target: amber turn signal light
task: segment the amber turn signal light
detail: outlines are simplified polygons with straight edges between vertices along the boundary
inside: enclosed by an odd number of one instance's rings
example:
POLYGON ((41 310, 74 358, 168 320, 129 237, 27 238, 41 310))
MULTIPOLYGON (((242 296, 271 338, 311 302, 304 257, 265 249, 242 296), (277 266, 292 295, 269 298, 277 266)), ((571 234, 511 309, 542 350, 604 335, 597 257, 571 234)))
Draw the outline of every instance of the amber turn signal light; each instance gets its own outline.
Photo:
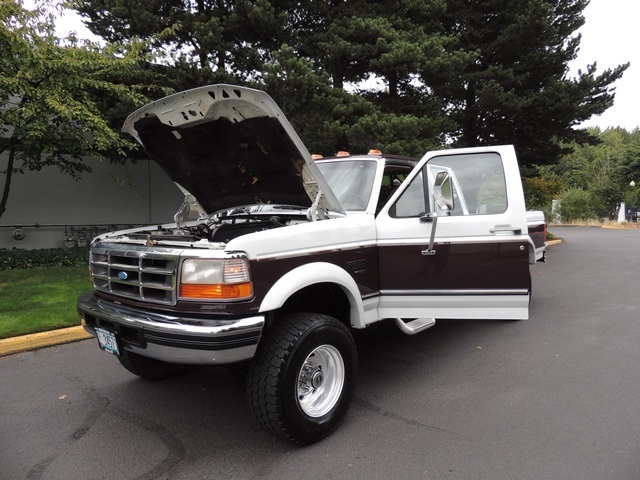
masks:
POLYGON ((236 300, 252 297, 252 282, 228 285, 220 284, 180 284, 180 297, 187 299, 205 299, 236 300))

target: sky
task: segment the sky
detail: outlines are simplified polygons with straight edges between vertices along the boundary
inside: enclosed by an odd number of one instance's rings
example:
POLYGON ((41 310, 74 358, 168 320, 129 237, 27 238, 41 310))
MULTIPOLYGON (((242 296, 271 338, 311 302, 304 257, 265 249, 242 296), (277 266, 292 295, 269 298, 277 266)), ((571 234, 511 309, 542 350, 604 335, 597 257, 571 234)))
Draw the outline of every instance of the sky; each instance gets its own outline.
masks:
POLYGON ((587 65, 596 62, 599 73, 630 61, 630 66, 619 80, 614 84, 616 88, 614 105, 600 116, 593 117, 583 126, 597 126, 602 129, 619 126, 631 131, 640 127, 640 28, 637 23, 640 16, 640 3, 635 0, 592 0, 583 12, 586 21, 584 26, 577 32, 582 35, 578 57, 570 65, 570 76, 575 76, 578 69, 585 70, 587 65))
MULTIPOLYGON (((621 79, 614 84, 616 89, 614 105, 600 116, 593 117, 581 126, 598 127, 604 130, 609 127, 622 127, 630 131, 640 127, 640 93, 637 89, 640 85, 640 28, 637 23, 640 13, 640 3, 635 0, 592 0, 583 12, 586 21, 584 26, 578 31, 582 36, 578 58, 569 64, 569 76, 576 76, 579 69, 584 71, 589 64, 597 63, 597 73, 628 62, 632 63, 621 79)), ((78 15, 70 11, 57 22, 57 34, 62 37, 74 30, 81 38, 92 38, 91 34, 82 23, 78 15)), ((25 0, 25 5, 33 4, 33 0, 25 0)))

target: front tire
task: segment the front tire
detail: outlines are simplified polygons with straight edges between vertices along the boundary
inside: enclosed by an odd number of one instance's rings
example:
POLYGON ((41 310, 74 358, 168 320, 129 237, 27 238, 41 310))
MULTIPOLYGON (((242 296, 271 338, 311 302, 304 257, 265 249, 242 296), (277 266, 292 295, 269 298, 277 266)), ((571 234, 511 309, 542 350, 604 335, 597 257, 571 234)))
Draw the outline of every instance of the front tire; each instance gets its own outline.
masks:
POLYGON ((187 371, 187 367, 183 365, 169 363, 147 357, 125 350, 118 358, 122 366, 130 372, 144 379, 155 381, 161 381, 181 374, 187 371))
POLYGON ((257 353, 247 372, 247 393, 250 407, 261 426, 277 436, 298 444, 308 444, 316 442, 334 431, 345 417, 354 396, 358 365, 356 348, 349 330, 340 322, 329 316, 311 313, 295 313, 284 318, 268 330, 260 342, 257 353))

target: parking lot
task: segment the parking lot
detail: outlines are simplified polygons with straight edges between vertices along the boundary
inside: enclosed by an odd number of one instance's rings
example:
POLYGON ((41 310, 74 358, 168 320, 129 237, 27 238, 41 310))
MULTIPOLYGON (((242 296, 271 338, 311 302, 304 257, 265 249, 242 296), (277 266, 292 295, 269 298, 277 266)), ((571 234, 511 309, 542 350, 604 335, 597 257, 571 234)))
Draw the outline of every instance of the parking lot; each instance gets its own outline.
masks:
POLYGON ((344 423, 333 435, 310 447, 295 447, 271 437, 255 424, 245 404, 242 378, 226 368, 197 368, 178 378, 154 384, 132 376, 91 340, 0 358, 0 479, 138 478, 183 479, 342 479, 640 479, 640 230, 611 230, 596 228, 554 228, 550 230, 565 242, 548 250, 548 263, 532 266, 533 296, 529 321, 443 321, 418 336, 405 336, 392 324, 380 324, 356 335, 360 359, 360 373, 355 401, 344 423))

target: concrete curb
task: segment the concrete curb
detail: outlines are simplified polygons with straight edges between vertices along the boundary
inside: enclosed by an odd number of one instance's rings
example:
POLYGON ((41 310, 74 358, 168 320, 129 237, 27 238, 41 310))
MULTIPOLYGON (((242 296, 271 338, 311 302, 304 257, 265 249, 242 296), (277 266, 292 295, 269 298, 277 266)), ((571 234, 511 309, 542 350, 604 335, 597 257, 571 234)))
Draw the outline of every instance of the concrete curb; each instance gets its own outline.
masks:
POLYGON ((82 326, 73 327, 26 335, 10 338, 0 340, 0 357, 13 354, 45 347, 77 341, 92 338, 92 336, 86 332, 82 326))
POLYGON ((607 229, 626 230, 638 230, 638 227, 620 226, 604 225, 600 228, 607 229))

